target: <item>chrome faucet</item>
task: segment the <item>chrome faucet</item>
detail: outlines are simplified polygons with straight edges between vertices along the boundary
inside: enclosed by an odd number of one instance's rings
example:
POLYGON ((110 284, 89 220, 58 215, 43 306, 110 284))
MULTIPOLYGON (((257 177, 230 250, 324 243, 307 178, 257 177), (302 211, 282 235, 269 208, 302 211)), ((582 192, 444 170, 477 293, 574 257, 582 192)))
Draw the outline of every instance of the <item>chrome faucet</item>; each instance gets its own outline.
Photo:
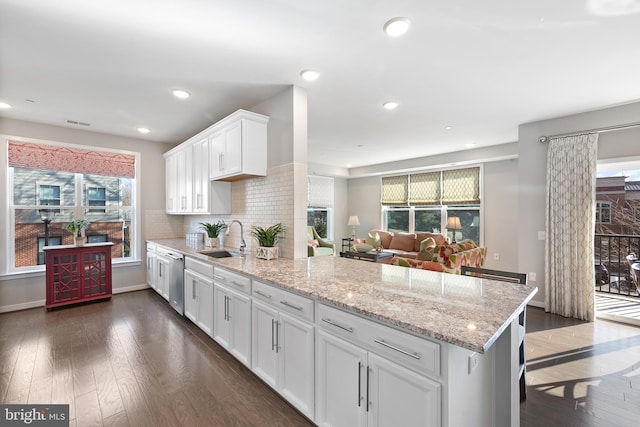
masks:
POLYGON ((243 224, 238 220, 232 220, 227 227, 226 235, 229 235, 231 226, 234 223, 238 223, 240 227, 241 231, 241 243, 239 249, 241 256, 245 256, 245 254, 246 244, 244 239, 243 224))

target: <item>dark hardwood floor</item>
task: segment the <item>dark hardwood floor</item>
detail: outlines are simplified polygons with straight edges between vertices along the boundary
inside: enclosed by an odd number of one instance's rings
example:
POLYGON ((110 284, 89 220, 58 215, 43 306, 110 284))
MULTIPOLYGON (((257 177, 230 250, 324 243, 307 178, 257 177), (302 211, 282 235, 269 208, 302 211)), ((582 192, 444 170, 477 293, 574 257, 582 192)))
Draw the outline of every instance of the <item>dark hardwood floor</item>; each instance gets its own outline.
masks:
POLYGON ((174 312, 155 292, 148 290, 113 296, 111 301, 70 307, 48 312, 43 308, 0 314, 0 400, 4 403, 70 403, 71 426, 308 426, 313 425, 194 325, 174 312))
MULTIPOLYGON (((111 301, 70 307, 48 312, 43 308, 0 314, 0 401, 4 403, 70 403, 71 426, 308 426, 312 424, 189 321, 179 316, 152 290, 115 295, 111 301)), ((521 405, 521 426, 640 426, 640 328, 601 320, 588 323, 546 314, 541 309, 529 308, 528 313, 527 353, 528 361, 528 397, 521 405)))

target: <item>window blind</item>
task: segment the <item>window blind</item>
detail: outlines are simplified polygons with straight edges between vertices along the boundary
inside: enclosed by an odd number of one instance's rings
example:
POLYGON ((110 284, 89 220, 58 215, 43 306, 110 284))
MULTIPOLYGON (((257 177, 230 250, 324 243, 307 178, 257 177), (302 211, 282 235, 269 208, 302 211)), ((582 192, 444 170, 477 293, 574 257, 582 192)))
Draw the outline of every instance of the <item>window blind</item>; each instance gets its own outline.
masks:
POLYGON ((77 173, 116 177, 135 178, 135 156, 130 154, 115 153, 52 145, 23 142, 9 141, 8 150, 8 161, 10 167, 14 167, 45 170, 52 171, 77 173))
POLYGON ((447 170, 442 172, 442 205, 456 205, 479 204, 480 200, 479 173, 479 168, 468 168, 466 169, 461 169, 447 170))
POLYGON ((410 184, 410 190, 409 203, 414 206, 433 205, 439 205, 441 197, 440 184, 440 172, 431 172, 429 173, 413 174, 409 176, 410 184))
POLYGON ((480 167, 469 168, 386 177, 382 177, 382 205, 410 206, 451 205, 475 205, 480 204, 480 167))
POLYGON ((308 175, 308 206, 312 207, 333 208, 334 202, 334 179, 330 177, 325 177, 312 175, 308 175))
POLYGON ((382 195, 381 203, 384 205, 408 205, 408 175, 402 175, 400 176, 382 177, 382 195))

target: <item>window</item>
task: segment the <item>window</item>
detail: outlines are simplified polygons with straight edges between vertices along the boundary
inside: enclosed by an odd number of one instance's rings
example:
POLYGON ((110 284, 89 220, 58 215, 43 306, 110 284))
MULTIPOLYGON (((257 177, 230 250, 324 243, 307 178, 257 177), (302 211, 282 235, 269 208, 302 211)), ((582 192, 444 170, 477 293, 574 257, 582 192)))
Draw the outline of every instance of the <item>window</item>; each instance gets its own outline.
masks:
POLYGON ((53 143, 42 144, 8 141, 8 172, 10 211, 10 236, 6 249, 11 258, 7 271, 29 271, 45 261, 42 249, 47 238, 49 246, 73 244, 73 237, 64 226, 73 219, 87 219, 90 223, 87 233, 90 242, 113 242, 112 255, 114 262, 132 257, 132 240, 136 231, 134 190, 136 186, 135 173, 136 155, 114 151, 100 151, 53 143), (52 205, 59 206, 45 222, 40 211, 52 205))
POLYGON ((597 201, 596 204, 596 223, 600 223, 611 224, 611 202, 597 201))
POLYGON ((311 175, 308 178, 308 195, 307 226, 314 226, 317 232, 320 237, 330 239, 333 234, 332 225, 332 212, 334 201, 334 178, 311 175))
POLYGON ((38 184, 39 205, 56 206, 60 206, 60 185, 38 184))
POLYGON ((453 232, 446 229, 447 217, 456 216, 460 218, 462 229, 456 232, 456 240, 469 239, 480 242, 480 167, 468 168, 386 177, 381 179, 384 228, 389 231, 396 232, 434 232, 446 234, 451 238, 453 232))
MULTIPOLYGON (((89 206, 106 206, 106 189, 103 187, 88 187, 86 192, 87 204, 89 206)), ((86 212, 89 213, 105 213, 105 209, 91 209, 86 212)))

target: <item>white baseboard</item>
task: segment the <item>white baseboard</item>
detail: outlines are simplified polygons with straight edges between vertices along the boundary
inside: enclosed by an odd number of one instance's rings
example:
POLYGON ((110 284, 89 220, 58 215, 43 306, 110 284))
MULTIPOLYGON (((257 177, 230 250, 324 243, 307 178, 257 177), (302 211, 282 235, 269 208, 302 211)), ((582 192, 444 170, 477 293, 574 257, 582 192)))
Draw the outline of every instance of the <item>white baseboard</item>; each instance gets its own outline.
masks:
POLYGON ((530 306, 541 308, 545 309, 545 303, 541 301, 531 300, 530 300, 527 305, 530 306))
MULTIPOLYGON (((0 313, 4 313, 23 310, 45 306, 46 300, 40 300, 38 301, 33 301, 25 303, 16 304, 3 306, 0 306, 0 313)), ((135 291, 144 290, 150 287, 145 283, 144 284, 118 288, 112 290, 112 294, 117 294, 135 291)))
POLYGON ((135 291, 142 290, 149 288, 149 287, 145 282, 144 284, 118 288, 112 289, 112 294, 117 294, 135 291))
POLYGON ((0 313, 4 313, 8 312, 17 311, 34 308, 40 307, 44 307, 46 302, 44 299, 39 301, 35 301, 24 303, 4 306, 0 306, 0 313))

